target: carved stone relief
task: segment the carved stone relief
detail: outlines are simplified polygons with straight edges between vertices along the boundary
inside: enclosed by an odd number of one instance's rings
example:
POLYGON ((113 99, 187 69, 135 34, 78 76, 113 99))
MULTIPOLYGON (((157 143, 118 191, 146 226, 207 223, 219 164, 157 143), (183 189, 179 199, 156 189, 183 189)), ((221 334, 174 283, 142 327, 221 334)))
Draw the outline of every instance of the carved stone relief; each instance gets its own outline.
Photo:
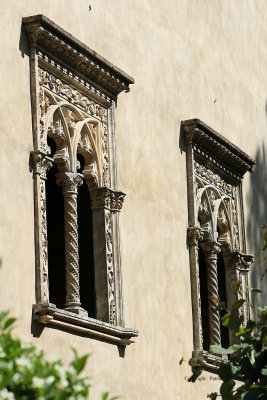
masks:
MULTIPOLYGON (((203 348, 201 312, 200 280, 199 273, 199 247, 201 247, 207 276, 206 280, 209 312, 209 336, 210 344, 221 344, 220 316, 216 304, 219 300, 218 271, 218 263, 217 258, 220 253, 224 261, 227 298, 227 305, 230 309, 236 298, 231 289, 232 280, 242 281, 241 287, 242 295, 246 296, 245 290, 247 279, 248 266, 252 260, 251 256, 242 253, 245 249, 243 216, 242 215, 242 201, 240 188, 243 175, 247 170, 251 171, 254 161, 248 156, 201 121, 197 120, 182 121, 182 129, 186 143, 188 194, 188 205, 189 225, 187 233, 187 239, 189 250, 191 275, 194 339, 194 353, 208 356, 203 348)), ((248 315, 248 310, 243 310, 244 314, 248 315)), ((210 362, 209 355, 206 362, 210 362)))
MULTIPOLYGON (((89 188, 92 210, 103 210, 106 220, 100 219, 105 226, 105 234, 103 239, 106 249, 106 263, 107 297, 108 320, 113 326, 117 324, 116 288, 114 264, 114 251, 112 239, 113 235, 113 213, 121 210, 125 195, 122 191, 110 190, 110 176, 108 124, 108 110, 59 78, 42 68, 38 69, 40 119, 39 146, 40 150, 33 153, 33 158, 35 173, 39 175, 38 186, 39 193, 40 235, 42 251, 40 258, 40 268, 43 284, 41 290, 41 302, 49 304, 47 241, 46 222, 45 186, 46 172, 54 161, 59 171, 57 175, 57 182, 63 189, 65 230, 66 289, 67 293, 65 310, 77 313, 84 318, 87 314, 81 307, 79 289, 79 271, 77 216, 77 188, 84 178, 89 188), (48 157, 51 151, 47 143, 48 136, 55 141, 56 149, 53 159, 48 157), (76 154, 82 154, 85 163, 80 175, 76 172, 80 167, 76 154)), ((99 219, 98 213, 93 213, 93 219, 99 219)))
POLYGON ((129 85, 134 83, 134 79, 108 61, 43 15, 37 15, 23 18, 23 23, 29 42, 33 138, 34 149, 31 153, 34 178, 35 210, 36 302, 34 313, 37 320, 41 323, 58 325, 61 318, 67 319, 71 324, 83 324, 97 330, 105 330, 110 338, 114 335, 127 336, 127 341, 121 343, 130 344, 129 338, 138 334, 135 330, 123 328, 121 276, 119 244, 119 214, 124 200, 125 194, 117 189, 115 149, 116 145, 114 116, 117 97, 122 91, 129 91, 129 85), (61 186, 64 203, 65 257, 66 281, 66 299, 65 308, 59 310, 55 304, 49 303, 49 281, 46 203, 46 183, 47 172, 53 164, 57 166, 56 183, 61 186), (92 235, 95 270, 94 279, 94 287, 96 294, 96 318, 101 320, 93 323, 81 306, 79 280, 79 262, 77 218, 77 191, 81 180, 87 185, 91 201, 93 231, 92 235), (107 323, 120 326, 110 327, 107 323))

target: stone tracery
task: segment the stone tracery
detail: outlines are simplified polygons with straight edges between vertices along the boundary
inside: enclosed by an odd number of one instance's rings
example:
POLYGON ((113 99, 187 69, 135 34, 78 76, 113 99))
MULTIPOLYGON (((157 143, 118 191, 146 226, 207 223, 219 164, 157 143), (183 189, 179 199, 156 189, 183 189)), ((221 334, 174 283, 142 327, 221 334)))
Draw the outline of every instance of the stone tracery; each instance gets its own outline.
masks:
MULTIPOLYGON (((34 318, 41 323, 64 327, 67 323, 77 331, 82 327, 95 336, 125 345, 132 342, 130 338, 139 334, 137 330, 123 327, 122 298, 119 241, 119 214, 124 200, 125 194, 117 189, 115 149, 115 133, 114 114, 118 94, 123 91, 129 91, 129 85, 135 83, 132 78, 58 26, 43 15, 37 15, 22 19, 29 43, 33 134, 34 150, 30 153, 34 175, 35 217, 36 303, 33 307, 34 318), (94 281, 94 286, 89 286, 91 291, 96 293, 92 308, 96 309, 93 317, 89 318, 81 304, 86 302, 84 298, 88 291, 87 279, 82 294, 79 274, 94 262, 94 273, 85 275, 94 281), (52 209, 51 214, 54 218, 55 202, 60 215, 57 221, 61 240, 57 242, 52 234, 52 246, 48 244, 48 225, 50 236, 53 231, 52 219, 46 211, 52 209), (59 287, 53 287, 53 305, 50 301, 51 276, 57 276, 54 271, 64 272, 65 266, 66 286, 61 278, 59 287), (49 254, 52 254, 53 268, 49 268, 49 254), (80 257, 80 246, 86 248, 86 252, 80 257), (58 264, 57 244, 61 246, 58 264), (65 289, 66 297, 64 306, 65 289)), ((86 309, 91 309, 87 302, 86 309)))
MULTIPOLYGON (((251 170, 254 163, 252 159, 205 124, 199 120, 182 121, 182 128, 186 142, 188 198, 188 218, 189 222, 188 233, 188 240, 190 259, 194 337, 194 353, 205 355, 207 364, 211 360, 210 356, 203 347, 203 336, 201 295, 199 263, 205 262, 206 278, 202 278, 202 284, 206 280, 206 287, 208 304, 209 344, 221 344, 222 336, 220 322, 220 317, 216 304, 219 300, 219 283, 218 278, 223 272, 226 287, 226 299, 229 309, 239 296, 246 295, 247 275, 249 264, 254 261, 252 256, 245 254, 246 248, 242 210, 241 184, 244 173, 251 170), (242 281, 242 293, 233 293, 230 288, 233 280, 242 281), (204 258, 200 261, 200 247, 204 258), (242 272, 238 269, 240 265, 245 266, 241 268, 242 272), (218 264, 218 255, 222 261, 218 264), (222 272, 218 269, 224 267, 222 272)), ((248 309, 242 311, 247 319, 248 309)), ((230 335, 230 341, 234 343, 234 338, 230 335)))

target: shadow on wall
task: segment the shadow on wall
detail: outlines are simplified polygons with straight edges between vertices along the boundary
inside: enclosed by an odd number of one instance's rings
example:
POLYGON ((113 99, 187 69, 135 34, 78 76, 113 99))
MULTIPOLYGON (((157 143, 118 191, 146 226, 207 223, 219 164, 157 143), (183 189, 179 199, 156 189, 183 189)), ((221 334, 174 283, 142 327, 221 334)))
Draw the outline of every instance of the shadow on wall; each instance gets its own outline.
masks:
MULTIPOLYGON (((247 198, 249 209, 247 224, 247 241, 249 248, 254 249, 255 262, 252 267, 250 277, 250 285, 256 288, 260 288, 265 294, 261 296, 256 294, 252 296, 252 302, 253 306, 258 306, 262 305, 262 299, 266 305, 267 303, 267 294, 265 290, 267 277, 262 277, 267 266, 264 262, 264 257, 267 257, 267 252, 262 252, 263 242, 263 232, 261 228, 262 223, 267 225, 267 142, 260 144, 257 150, 255 159, 256 161, 255 171, 250 176, 250 191, 247 198)), ((267 101, 266 103, 266 135, 267 133, 267 101)))

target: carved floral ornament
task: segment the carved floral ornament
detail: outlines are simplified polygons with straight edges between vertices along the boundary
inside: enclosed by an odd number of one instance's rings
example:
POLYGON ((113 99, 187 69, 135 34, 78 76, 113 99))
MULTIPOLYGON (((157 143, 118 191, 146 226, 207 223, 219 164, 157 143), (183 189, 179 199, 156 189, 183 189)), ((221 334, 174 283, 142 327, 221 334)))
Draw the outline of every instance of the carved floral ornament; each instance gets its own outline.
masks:
POLYGON ((53 93, 54 85, 50 90, 48 82, 52 81, 56 81, 55 77, 39 68, 39 84, 40 90, 39 94, 40 108, 40 149, 49 155, 50 151, 47 145, 47 136, 55 141, 57 149, 54 158, 60 172, 75 172, 79 166, 77 159, 77 154, 81 154, 84 158, 85 163, 83 174, 90 186, 100 187, 105 186, 110 186, 109 165, 109 154, 107 124, 107 110, 91 100, 87 99, 76 90, 72 90, 68 85, 62 85, 67 87, 62 95, 62 86, 53 93), (85 108, 87 113, 82 111, 81 108, 85 108), (67 91, 69 98, 65 99, 67 91), (70 96, 75 92, 75 98, 70 96))
MULTIPOLYGON (((214 299, 219 299, 218 272, 218 255, 222 254, 224 262, 227 299, 228 308, 236 300, 236 296, 231 291, 231 283, 235 280, 241 280, 243 295, 247 295, 245 288, 248 281, 247 273, 250 265, 253 261, 253 256, 246 254, 246 245, 244 231, 244 223, 241 186, 243 175, 248 171, 252 171, 255 163, 251 158, 200 120, 195 119, 182 122, 182 130, 186 144, 188 211, 188 241, 190 261, 194 338, 194 354, 203 354, 207 364, 211 362, 211 357, 203 348, 202 316, 201 305, 199 265, 199 247, 202 250, 206 271, 209 324, 209 336, 210 344, 221 344, 220 317, 214 299)), ((248 319, 249 311, 244 309, 243 313, 248 319)))
POLYGON ((123 327, 118 224, 118 214, 121 210, 125 194, 116 188, 114 112, 117 95, 124 90, 129 91, 129 85, 135 81, 126 74, 63 30, 44 16, 39 15, 23 19, 30 47, 31 84, 34 150, 31 152, 34 176, 35 206, 36 282, 36 303, 34 307, 35 319, 42 323, 64 326, 69 324, 71 328, 124 345, 132 343, 130 338, 139 334, 137 330, 123 327), (61 187, 64 204, 65 266, 66 274, 66 300, 64 309, 59 309, 49 302, 49 278, 46 202, 46 184, 47 172, 55 163, 57 167, 56 182, 61 187), (96 320, 87 317, 87 311, 82 308, 80 299, 77 200, 78 188, 84 180, 87 184, 91 201, 94 251, 96 306, 96 320), (52 152, 48 144, 49 138, 53 140, 55 147, 52 152), (77 155, 82 155, 83 160, 82 169, 77 155))

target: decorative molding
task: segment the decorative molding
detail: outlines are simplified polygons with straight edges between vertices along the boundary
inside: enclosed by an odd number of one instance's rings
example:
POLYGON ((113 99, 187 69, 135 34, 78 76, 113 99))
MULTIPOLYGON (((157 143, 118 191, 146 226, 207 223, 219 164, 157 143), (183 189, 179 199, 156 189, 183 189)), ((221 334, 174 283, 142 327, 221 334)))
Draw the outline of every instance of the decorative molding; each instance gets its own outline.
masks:
POLYGON ((212 184, 217 188, 227 195, 232 195, 233 193, 233 186, 225 182, 220 176, 204 166, 195 161, 194 165, 196 176, 197 176, 201 179, 206 181, 207 184, 212 184))
MULTIPOLYGON (((35 311, 41 307, 42 311, 37 318, 40 323, 59 326, 66 324, 74 324, 76 330, 95 330, 104 321, 109 323, 109 327, 105 327, 105 334, 96 332, 94 336, 109 335, 108 330, 115 337, 115 325, 123 325, 121 277, 119 239, 119 215, 126 195, 117 189, 115 149, 115 127, 114 118, 117 95, 122 91, 129 91, 129 85, 135 82, 132 78, 86 46, 44 16, 38 15, 22 19, 30 44, 30 61, 33 137, 34 149, 31 153, 34 178, 35 207, 36 281, 36 302, 35 311), (57 166, 56 183, 61 186, 64 202, 65 253, 66 283, 66 302, 64 310, 57 310, 49 303, 46 204, 45 182, 47 171, 53 164, 57 166), (91 197, 95 272, 96 314, 101 321, 89 322, 86 311, 81 308, 79 281, 79 264, 77 214, 77 196, 78 186, 82 180, 86 182, 91 197), (47 142, 53 139, 53 153, 47 142), (81 162, 78 156, 82 156, 81 162)), ((138 331, 125 329, 113 340, 121 344, 129 337, 138 335, 138 331)))
POLYGON ((191 120, 186 120, 181 122, 182 130, 185 136, 186 142, 191 142, 195 150, 205 158, 209 163, 211 162, 216 166, 217 166, 227 174, 232 176, 240 181, 246 172, 248 171, 252 172, 255 161, 245 153, 203 122, 198 119, 193 119, 191 120))
POLYGON ((199 227, 195 226, 196 227, 188 227, 187 230, 187 240, 189 247, 193 246, 197 246, 199 242, 203 240, 203 233, 199 227))
POLYGON ((227 268, 233 268, 242 271, 248 271, 250 267, 250 266, 254 261, 254 256, 252 255, 247 254, 243 254, 239 252, 232 252, 227 256, 229 261, 228 262, 227 268))
POLYGON ((121 211, 124 200, 126 194, 120 191, 116 191, 108 188, 106 187, 99 187, 101 188, 93 189, 90 194, 91 196, 91 205, 92 209, 100 209, 105 208, 109 210, 114 212, 117 211, 121 211))
POLYGON ((107 108, 104 107, 98 104, 84 95, 75 88, 75 89, 54 75, 42 68, 39 68, 39 85, 48 89, 52 92, 68 102, 74 105, 88 114, 88 115, 98 119, 102 122, 107 123, 107 108))
MULTIPOLYGON (((181 131, 185 138, 186 146, 187 181, 188 199, 188 218, 187 241, 189 248, 193 318, 194 346, 194 354, 203 354, 207 368, 219 361, 217 357, 213 358, 203 347, 199 266, 199 245, 203 253, 207 276, 207 284, 209 315, 210 344, 221 344, 220 317, 216 304, 219 298, 217 264, 217 257, 220 252, 224 258, 227 299, 227 306, 231 307, 236 300, 236 296, 231 290, 232 280, 242 280, 243 296, 247 297, 248 293, 243 290, 247 284, 247 274, 250 263, 254 261, 252 256, 244 254, 246 247, 244 231, 244 226, 241 185, 243 175, 248 171, 252 172, 255 162, 249 156, 198 119, 181 122, 181 131)), ((243 314, 248 318, 248 310, 242 310, 243 314)), ((230 340, 233 344, 235 339, 230 334, 230 340)))
POLYGON ((84 335, 85 334, 90 337, 97 337, 102 340, 119 345, 124 346, 134 343, 132 339, 138 336, 139 334, 138 330, 130 328, 124 328, 105 322, 97 320, 84 316, 82 317, 65 310, 58 309, 53 304, 37 304, 33 306, 33 315, 36 322, 49 326, 57 326, 66 330, 80 333, 84 335))
POLYGON ((37 15, 29 17, 23 18, 23 22, 28 38, 30 47, 42 50, 47 54, 62 62, 67 66, 94 83, 98 85, 107 92, 116 97, 122 91, 129 91, 129 85, 134 83, 133 78, 128 75, 75 38, 46 17, 42 15, 37 15))

